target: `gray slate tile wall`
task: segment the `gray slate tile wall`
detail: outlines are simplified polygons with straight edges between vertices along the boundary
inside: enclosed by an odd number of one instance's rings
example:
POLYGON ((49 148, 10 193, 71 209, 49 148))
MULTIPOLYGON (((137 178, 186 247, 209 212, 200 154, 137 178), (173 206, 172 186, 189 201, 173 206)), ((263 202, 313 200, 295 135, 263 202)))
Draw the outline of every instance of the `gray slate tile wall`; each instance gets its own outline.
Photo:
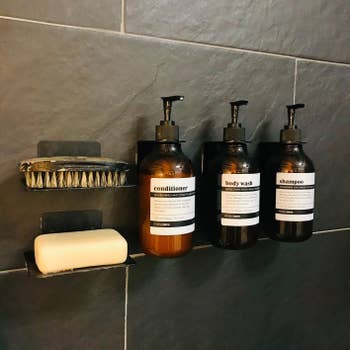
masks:
POLYGON ((24 350, 47 349, 58 350, 81 349, 122 349, 124 341, 125 269, 115 269, 90 272, 43 279, 30 278, 23 272, 9 273, 0 276, 0 286, 1 290, 0 301, 0 350, 24 350))
POLYGON ((127 8, 126 27, 128 32, 198 42, 269 52, 287 55, 333 61, 350 63, 350 33, 348 29, 349 23, 350 4, 341 0, 337 0, 330 2, 326 0, 312 1, 297 0, 293 1, 283 0, 261 1, 219 0, 214 2, 209 0, 198 0, 189 2, 185 0, 171 1, 147 0, 126 0, 127 8))
MULTIPOLYGON (((346 297, 350 290, 345 274, 350 231, 336 232, 350 226, 349 207, 349 160, 350 61, 348 20, 350 9, 346 1, 306 1, 217 1, 171 2, 148 0, 42 1, 2 0, 0 4, 0 281, 1 288, 0 349, 66 349, 70 348, 101 349, 232 349, 306 349, 311 347, 347 349, 350 342, 345 311, 348 305, 346 297), (160 95, 184 93, 185 101, 176 105, 173 116, 181 128, 181 137, 187 140, 183 147, 198 168, 202 141, 219 140, 229 116, 228 102, 233 98, 247 98, 250 104, 241 115, 254 149, 260 141, 278 141, 280 127, 285 123, 285 105, 294 101, 305 102, 307 108, 299 116, 299 122, 309 142, 305 147, 317 168, 316 230, 326 232, 301 245, 284 245, 265 240, 248 252, 225 252, 211 248, 196 250, 184 258, 166 261, 143 257, 137 259, 138 264, 128 270, 98 271, 37 281, 12 268, 23 268, 23 252, 32 246, 33 238, 40 232, 40 214, 48 211, 102 209, 104 227, 117 227, 129 241, 132 253, 139 253, 136 222, 137 192, 135 188, 112 191, 28 193, 18 179, 16 165, 22 159, 35 156, 37 143, 42 140, 94 140, 101 143, 103 155, 133 161, 137 139, 152 139, 155 125, 162 116, 160 95)), ((206 244, 206 234, 197 231, 194 243, 206 244)))
POLYGON ((69 0, 33 0, 29 1, 23 0, 1 0, 0 9, 0 16, 13 17, 45 22, 69 25, 97 28, 119 31, 121 22, 121 4, 122 0, 69 0))
POLYGON ((233 252, 212 248, 197 250, 185 257, 174 260, 162 260, 150 257, 139 258, 139 265, 130 273, 128 313, 129 324, 128 329, 129 349, 136 350, 167 349, 171 350, 196 349, 216 349, 221 350, 240 349, 249 350, 314 349, 324 350, 335 349, 344 350, 350 347, 348 316, 348 295, 350 288, 346 265, 349 260, 348 250, 350 246, 349 231, 318 235, 308 242, 293 245, 264 240, 250 250, 233 252))
POLYGON ((297 70, 296 93, 297 99, 306 103, 307 109, 298 115, 300 125, 305 126, 305 132, 308 143, 306 147, 309 156, 313 159, 316 166, 318 187, 316 204, 317 208, 317 228, 322 229, 333 229, 335 222, 337 227, 348 227, 350 218, 349 211, 350 188, 349 184, 350 172, 350 146, 349 136, 350 128, 350 122, 348 118, 350 109, 350 67, 323 64, 312 62, 298 61, 297 70))

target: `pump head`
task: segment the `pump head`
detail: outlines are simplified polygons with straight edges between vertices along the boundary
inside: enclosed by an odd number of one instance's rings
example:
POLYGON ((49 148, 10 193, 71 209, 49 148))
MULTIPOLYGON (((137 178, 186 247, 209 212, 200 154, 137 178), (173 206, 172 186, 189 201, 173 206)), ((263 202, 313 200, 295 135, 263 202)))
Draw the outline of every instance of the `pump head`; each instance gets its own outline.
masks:
POLYGON ((163 101, 164 119, 160 121, 160 125, 156 125, 156 142, 179 142, 179 127, 171 119, 172 103, 176 101, 183 101, 185 96, 175 95, 174 96, 160 97, 163 101))
POLYGON ((305 107, 305 104, 294 104, 292 105, 288 105, 286 106, 288 114, 288 124, 283 127, 285 128, 281 130, 280 138, 281 142, 282 143, 300 143, 301 141, 301 131, 297 126, 295 122, 296 110, 300 109, 305 107))
POLYGON ((238 115, 240 106, 247 105, 249 101, 243 100, 240 100, 236 101, 230 102, 231 108, 231 119, 232 117, 231 123, 228 124, 224 129, 224 142, 245 142, 245 128, 242 128, 240 123, 238 123, 238 115))

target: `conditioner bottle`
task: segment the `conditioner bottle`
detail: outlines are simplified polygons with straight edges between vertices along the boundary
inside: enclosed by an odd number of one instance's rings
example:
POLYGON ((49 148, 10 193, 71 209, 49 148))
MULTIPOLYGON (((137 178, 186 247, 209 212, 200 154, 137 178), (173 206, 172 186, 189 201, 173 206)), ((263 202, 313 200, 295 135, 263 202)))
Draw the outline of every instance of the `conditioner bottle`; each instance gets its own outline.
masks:
POLYGON ((218 213, 212 213, 217 216, 213 237, 213 244, 219 247, 229 249, 242 249, 247 248, 255 244, 258 236, 259 210, 260 173, 248 155, 245 133, 245 129, 238 122, 238 114, 240 106, 245 105, 249 102, 243 100, 239 101, 231 102, 231 113, 232 121, 224 129, 223 140, 224 138, 222 154, 213 162, 213 167, 217 197, 217 208, 218 213))
POLYGON ((175 257, 187 253, 192 247, 192 234, 195 228, 195 179, 191 161, 182 153, 179 137, 179 128, 171 118, 172 103, 179 100, 183 101, 183 96, 162 97, 164 110, 164 118, 156 128, 156 140, 153 151, 142 160, 139 169, 139 219, 140 235, 143 251, 148 254, 161 257, 175 257))
POLYGON ((275 181, 275 210, 274 231, 272 234, 272 238, 277 240, 291 242, 303 241, 309 238, 312 234, 314 214, 314 194, 315 176, 314 167, 311 161, 304 153, 301 138, 301 131, 295 123, 295 112, 297 109, 304 108, 304 104, 287 105, 288 117, 288 124, 281 130, 280 141, 280 153, 276 171, 275 181))

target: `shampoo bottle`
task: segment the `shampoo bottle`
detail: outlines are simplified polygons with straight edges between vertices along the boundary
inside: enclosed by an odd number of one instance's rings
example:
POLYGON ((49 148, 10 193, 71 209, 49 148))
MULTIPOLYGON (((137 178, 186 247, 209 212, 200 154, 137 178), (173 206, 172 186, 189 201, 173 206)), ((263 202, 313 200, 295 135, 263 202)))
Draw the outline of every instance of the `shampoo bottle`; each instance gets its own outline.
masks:
POLYGON ((156 128, 156 140, 153 151, 142 160, 139 169, 139 219, 140 235, 143 251, 148 254, 161 257, 175 257, 187 253, 192 247, 192 234, 195 228, 195 178, 191 162, 182 152, 179 137, 179 128, 171 118, 172 103, 179 100, 183 101, 183 96, 163 97, 164 118, 156 128))
POLYGON ((240 106, 246 105, 248 101, 239 101, 231 102, 231 114, 232 120, 224 130, 223 137, 224 141, 222 154, 213 162, 214 180, 211 185, 216 186, 218 215, 215 211, 212 215, 217 215, 215 228, 212 237, 213 244, 219 247, 229 249, 242 249, 247 248, 255 244, 258 236, 259 210, 260 174, 257 168, 248 155, 245 134, 245 130, 238 122, 238 114, 240 106))
POLYGON ((274 231, 271 235, 271 238, 282 241, 292 242, 303 241, 309 238, 312 234, 313 223, 315 174, 313 165, 310 159, 304 154, 301 138, 301 131, 295 123, 295 111, 300 108, 304 108, 304 104, 287 105, 288 115, 288 124, 281 130, 280 139, 280 153, 276 171, 275 181, 275 210, 274 231))

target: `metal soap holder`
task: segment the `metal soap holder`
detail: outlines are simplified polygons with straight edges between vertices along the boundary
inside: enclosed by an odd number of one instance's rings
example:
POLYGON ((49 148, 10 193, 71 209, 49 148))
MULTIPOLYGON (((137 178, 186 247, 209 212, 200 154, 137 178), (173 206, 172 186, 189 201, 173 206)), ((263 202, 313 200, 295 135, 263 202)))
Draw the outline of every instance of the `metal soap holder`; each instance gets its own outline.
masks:
POLYGON ((45 190, 71 190, 106 189, 135 186, 135 173, 132 171, 135 167, 126 162, 101 157, 101 147, 98 142, 82 141, 41 141, 38 145, 38 157, 21 161, 19 165, 19 171, 24 175, 24 182, 28 190, 40 191, 45 190))
POLYGON ((135 260, 128 256, 127 260, 124 263, 112 265, 107 265, 91 267, 83 268, 79 268, 65 271, 54 273, 44 274, 40 272, 35 263, 34 255, 34 251, 28 251, 24 253, 25 262, 25 266, 27 270, 28 276, 32 277, 41 278, 46 278, 67 275, 80 273, 84 273, 92 271, 104 270, 118 268, 124 268, 136 264, 135 260))
MULTIPOLYGON (((63 232, 100 229, 102 226, 102 212, 99 210, 86 210, 84 211, 50 212, 43 214, 41 218, 41 231, 47 233, 63 232)), ((35 262, 34 251, 31 250, 24 253, 25 265, 29 277, 42 278, 46 278, 79 273, 84 273, 94 271, 128 267, 136 264, 135 260, 128 256, 126 262, 119 264, 87 267, 46 274, 40 272, 35 262)))

